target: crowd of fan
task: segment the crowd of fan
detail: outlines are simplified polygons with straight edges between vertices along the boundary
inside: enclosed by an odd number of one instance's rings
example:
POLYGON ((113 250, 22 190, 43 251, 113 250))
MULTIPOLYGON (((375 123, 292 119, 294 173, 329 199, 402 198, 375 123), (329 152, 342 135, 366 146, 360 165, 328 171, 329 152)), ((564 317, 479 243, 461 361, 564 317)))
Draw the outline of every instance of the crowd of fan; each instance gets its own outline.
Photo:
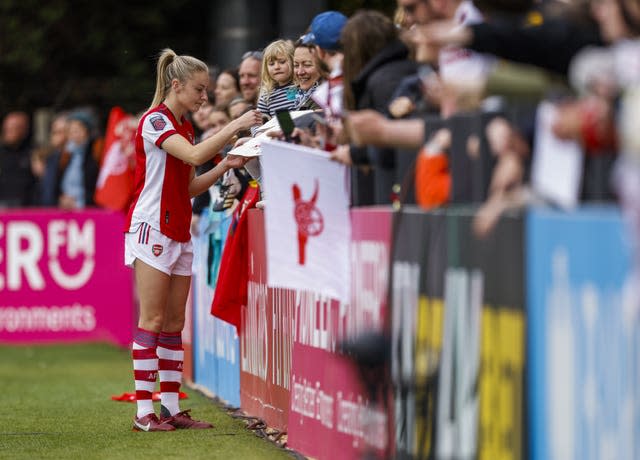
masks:
POLYGON ((42 145, 36 146, 32 142, 30 117, 26 112, 18 111, 8 113, 3 119, 0 140, 0 208, 35 206, 58 206, 64 209, 75 209, 93 205, 96 180, 99 172, 102 153, 102 139, 89 112, 79 110, 56 115, 50 124, 48 141, 42 145))
MULTIPOLYGON (((461 113, 495 110, 497 100, 504 113, 519 113, 517 117, 500 117, 483 133, 496 160, 484 210, 486 227, 505 207, 522 204, 533 148, 535 114, 541 100, 551 101, 559 111, 552 130, 559 139, 576 141, 588 157, 607 156, 617 161, 616 190, 625 203, 638 203, 640 139, 636 127, 640 110, 640 0, 603 0, 541 1, 397 0, 397 12, 392 19, 376 11, 362 10, 348 18, 334 11, 319 14, 297 40, 277 39, 259 51, 246 51, 236 67, 212 73, 210 101, 191 117, 200 141, 254 107, 268 119, 279 111, 315 110, 318 115, 311 124, 297 127, 292 140, 329 151, 332 159, 352 166, 352 205, 389 204, 398 186, 397 158, 410 152, 417 160, 417 202, 425 208, 447 204, 450 198, 451 178, 446 159, 452 144, 452 132, 428 126, 434 115, 444 120, 461 113)), ((102 152, 96 124, 87 111, 73 111, 53 117, 48 144, 34 148, 30 143, 28 114, 13 111, 3 118, 0 151, 0 207, 55 206, 70 209, 92 205, 102 152)), ((260 182, 259 160, 252 160, 243 171, 234 171, 225 177, 215 193, 198 197, 194 203, 194 219, 207 206, 226 210, 252 177, 260 182)), ((221 151, 218 159, 253 135, 248 131, 221 151)), ((211 168, 216 160, 201 169, 211 168)))

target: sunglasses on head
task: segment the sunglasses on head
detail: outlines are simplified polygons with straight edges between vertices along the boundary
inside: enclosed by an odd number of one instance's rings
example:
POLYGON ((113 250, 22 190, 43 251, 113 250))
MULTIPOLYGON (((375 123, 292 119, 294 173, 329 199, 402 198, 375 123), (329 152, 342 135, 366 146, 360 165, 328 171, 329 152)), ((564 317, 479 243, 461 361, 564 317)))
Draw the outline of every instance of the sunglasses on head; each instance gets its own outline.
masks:
POLYGON ((242 55, 241 60, 244 60, 250 57, 258 60, 262 60, 263 58, 263 52, 261 51, 247 51, 242 55))
POLYGON ((300 37, 298 41, 300 44, 309 46, 314 44, 315 36, 312 32, 308 32, 310 33, 305 34, 300 37))

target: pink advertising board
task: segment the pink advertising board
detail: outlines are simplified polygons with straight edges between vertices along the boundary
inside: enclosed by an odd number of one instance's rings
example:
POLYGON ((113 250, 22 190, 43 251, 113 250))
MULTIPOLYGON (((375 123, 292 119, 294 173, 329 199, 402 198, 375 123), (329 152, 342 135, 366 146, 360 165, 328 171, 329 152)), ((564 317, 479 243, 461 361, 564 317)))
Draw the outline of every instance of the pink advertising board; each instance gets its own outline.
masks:
POLYGON ((381 330, 385 323, 391 224, 391 216, 389 208, 360 208, 351 210, 352 224, 351 260, 352 267, 351 304, 347 305, 312 293, 297 293, 295 305, 295 325, 293 339, 288 437, 289 446, 307 456, 319 459, 359 459, 367 450, 382 455, 390 443, 388 411, 371 405, 352 363, 337 352, 337 346, 343 339, 356 337, 366 331, 381 330))
POLYGON ((22 210, 7 210, 0 213, 0 343, 31 343, 93 341, 107 341, 126 347, 131 342, 134 314, 132 271, 123 265, 123 215, 117 212, 98 210, 87 210, 71 212, 44 209, 22 210))

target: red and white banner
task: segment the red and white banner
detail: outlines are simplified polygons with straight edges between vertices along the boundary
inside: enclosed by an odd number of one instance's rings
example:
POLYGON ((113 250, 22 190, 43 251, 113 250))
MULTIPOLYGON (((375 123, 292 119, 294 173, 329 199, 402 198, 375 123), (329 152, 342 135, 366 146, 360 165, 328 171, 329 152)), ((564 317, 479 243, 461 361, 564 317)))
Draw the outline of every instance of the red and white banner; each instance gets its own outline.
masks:
POLYGON ((350 300, 350 264, 349 260, 351 231, 349 211, 349 187, 347 169, 344 165, 330 161, 326 152, 293 144, 276 141, 263 141, 261 162, 266 203, 265 212, 268 285, 274 287, 315 291, 346 302, 350 300))
POLYGON ((134 142, 137 125, 137 119, 123 111, 120 107, 113 107, 110 113, 107 125, 105 139, 104 156, 96 186, 95 202, 103 207, 119 211, 127 211, 133 194, 133 186, 135 163, 135 146, 134 142))

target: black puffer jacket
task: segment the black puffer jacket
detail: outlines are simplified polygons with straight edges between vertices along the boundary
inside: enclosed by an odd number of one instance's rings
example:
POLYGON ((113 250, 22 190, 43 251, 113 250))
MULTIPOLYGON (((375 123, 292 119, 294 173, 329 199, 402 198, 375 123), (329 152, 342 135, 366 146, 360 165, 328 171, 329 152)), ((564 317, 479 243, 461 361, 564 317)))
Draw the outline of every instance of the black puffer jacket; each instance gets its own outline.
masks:
MULTIPOLYGON (((395 90, 404 78, 417 73, 417 64, 409 58, 409 50, 401 41, 395 41, 384 48, 373 58, 369 61, 358 75, 351 83, 356 109, 372 109, 389 116, 388 107, 395 90)), ((354 164, 359 165, 372 164, 375 178, 373 200, 364 199, 354 204, 361 205, 390 203, 391 189, 395 179, 395 150, 390 148, 362 147, 351 146, 351 157, 354 164)))
POLYGON ((351 84, 357 109, 373 109, 388 115, 388 105, 395 90, 404 77, 417 73, 417 64, 408 58, 409 50, 401 41, 395 41, 384 48, 373 58, 368 62, 351 84))
POLYGON ((22 207, 32 205, 34 198, 34 188, 36 181, 31 169, 30 154, 31 156, 31 144, 26 140, 18 146, 9 146, 4 144, 0 144, 0 208, 7 207, 22 207))

